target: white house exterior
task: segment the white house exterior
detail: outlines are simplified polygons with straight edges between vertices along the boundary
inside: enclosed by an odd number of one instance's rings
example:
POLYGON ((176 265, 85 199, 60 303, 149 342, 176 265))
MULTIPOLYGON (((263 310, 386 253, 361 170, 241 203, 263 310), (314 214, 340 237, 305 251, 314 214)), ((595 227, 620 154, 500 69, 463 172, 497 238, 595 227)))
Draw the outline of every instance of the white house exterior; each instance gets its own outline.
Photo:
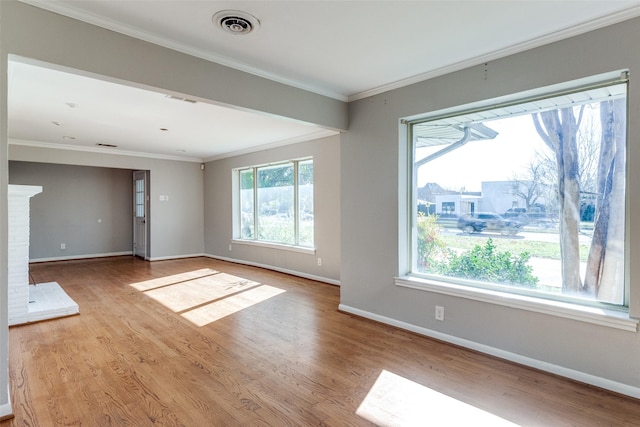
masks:
POLYGON ((477 195, 457 194, 450 194, 446 195, 440 195, 436 196, 436 214, 443 216, 459 216, 464 214, 476 212, 482 210, 482 197, 477 195))
MULTIPOLYGON (((441 216, 458 216, 470 213, 479 212, 494 212, 502 215, 510 209, 521 208, 526 208, 526 201, 520 196, 514 194, 513 185, 513 181, 489 181, 481 183, 481 193, 467 193, 445 194, 435 196, 435 213, 441 216)), ((542 195, 536 199, 536 203, 543 205, 547 202, 542 195)))

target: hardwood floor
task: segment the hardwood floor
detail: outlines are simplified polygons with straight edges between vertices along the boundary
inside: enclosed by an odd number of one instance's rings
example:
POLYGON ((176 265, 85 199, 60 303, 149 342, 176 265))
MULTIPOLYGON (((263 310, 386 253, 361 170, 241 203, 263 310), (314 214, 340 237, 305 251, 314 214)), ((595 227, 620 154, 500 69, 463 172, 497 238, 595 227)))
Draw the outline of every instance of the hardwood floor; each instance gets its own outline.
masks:
POLYGON ((340 288, 261 269, 201 258, 148 263, 132 257, 115 258, 32 265, 31 272, 37 282, 57 281, 80 306, 80 315, 10 328, 10 391, 15 418, 1 423, 1 427, 16 426, 321 426, 415 425, 640 426, 640 401, 500 360, 337 311, 340 288))

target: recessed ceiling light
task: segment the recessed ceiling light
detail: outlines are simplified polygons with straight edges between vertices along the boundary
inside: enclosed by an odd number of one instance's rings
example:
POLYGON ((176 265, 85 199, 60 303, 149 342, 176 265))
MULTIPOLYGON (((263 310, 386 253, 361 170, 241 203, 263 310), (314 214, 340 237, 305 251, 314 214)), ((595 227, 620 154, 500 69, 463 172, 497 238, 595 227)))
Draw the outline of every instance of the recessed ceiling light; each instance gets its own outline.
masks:
POLYGON ((188 151, 185 149, 178 149, 175 151, 179 152, 183 152, 183 153, 188 151))
POLYGON ((181 97, 173 95, 166 95, 165 97, 170 99, 182 101, 193 104, 197 103, 197 101, 192 99, 186 98, 181 97))
POLYGON ((56 121, 54 121, 50 122, 56 126, 61 126, 61 123, 56 121))
POLYGON ((168 128, 161 128, 159 129, 163 132, 168 132, 168 128))
POLYGON ((70 102, 65 104, 70 108, 77 108, 78 106, 78 104, 72 103, 70 102))
POLYGON ((115 148, 118 146, 116 145, 109 144, 103 143, 96 143, 96 147, 97 146, 108 148, 115 148))
POLYGON ((260 21, 255 17, 245 12, 230 10, 222 10, 213 15, 212 20, 213 23, 224 31, 234 35, 246 35, 258 29, 260 25, 260 21))
POLYGON ((66 136, 62 136, 62 139, 73 140, 74 140, 77 138, 73 136, 64 135, 66 136))

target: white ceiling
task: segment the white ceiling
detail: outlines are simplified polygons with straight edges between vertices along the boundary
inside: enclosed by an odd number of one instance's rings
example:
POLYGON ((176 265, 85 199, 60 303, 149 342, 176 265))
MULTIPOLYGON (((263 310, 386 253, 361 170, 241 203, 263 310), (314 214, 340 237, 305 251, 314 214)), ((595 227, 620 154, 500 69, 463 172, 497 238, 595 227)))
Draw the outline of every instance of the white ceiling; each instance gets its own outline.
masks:
MULTIPOLYGON (((474 65, 640 15, 640 1, 607 0, 593 1, 568 0, 368 1, 265 1, 165 1, 143 0, 113 1, 21 0, 27 3, 248 72, 341 100, 355 100, 441 74, 474 65), (258 30, 244 36, 231 35, 212 25, 211 17, 225 8, 251 13, 261 21, 258 30)), ((97 143, 117 145, 115 150, 199 161, 286 143, 315 138, 334 133, 311 125, 244 112, 200 102, 195 104, 170 99, 161 94, 13 61, 10 66, 9 115, 9 136, 12 143, 55 145, 62 144, 67 148, 98 149, 97 143)))

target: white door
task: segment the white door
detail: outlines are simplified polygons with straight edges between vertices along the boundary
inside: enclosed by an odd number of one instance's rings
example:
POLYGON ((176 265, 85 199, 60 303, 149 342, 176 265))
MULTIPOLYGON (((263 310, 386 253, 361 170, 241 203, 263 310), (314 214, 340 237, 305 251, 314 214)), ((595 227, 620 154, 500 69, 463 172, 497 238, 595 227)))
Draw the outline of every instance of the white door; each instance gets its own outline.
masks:
POLYGON ((148 211, 146 188, 146 171, 137 171, 133 173, 134 212, 133 249, 133 254, 146 259, 147 257, 146 249, 147 235, 147 209, 148 211))

